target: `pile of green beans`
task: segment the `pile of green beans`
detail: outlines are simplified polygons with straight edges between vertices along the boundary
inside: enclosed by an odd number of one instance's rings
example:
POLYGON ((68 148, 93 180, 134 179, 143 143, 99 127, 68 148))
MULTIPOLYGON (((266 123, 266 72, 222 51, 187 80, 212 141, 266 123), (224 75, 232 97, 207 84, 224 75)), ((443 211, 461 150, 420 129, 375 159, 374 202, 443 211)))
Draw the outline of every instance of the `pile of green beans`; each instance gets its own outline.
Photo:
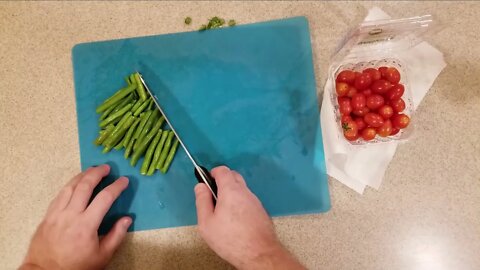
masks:
POLYGON ((164 117, 156 107, 153 99, 145 90, 138 73, 134 73, 126 77, 127 86, 119 90, 96 108, 96 112, 100 114, 99 121, 100 130, 99 135, 94 142, 95 145, 104 147, 102 152, 106 153, 110 152, 112 148, 116 150, 121 150, 125 148, 124 155, 125 159, 130 158, 130 165, 134 167, 143 156, 143 161, 140 170, 141 175, 153 175, 156 170, 159 170, 162 174, 167 172, 174 157, 179 143, 173 132, 167 129, 162 129, 162 126, 165 121, 164 117))

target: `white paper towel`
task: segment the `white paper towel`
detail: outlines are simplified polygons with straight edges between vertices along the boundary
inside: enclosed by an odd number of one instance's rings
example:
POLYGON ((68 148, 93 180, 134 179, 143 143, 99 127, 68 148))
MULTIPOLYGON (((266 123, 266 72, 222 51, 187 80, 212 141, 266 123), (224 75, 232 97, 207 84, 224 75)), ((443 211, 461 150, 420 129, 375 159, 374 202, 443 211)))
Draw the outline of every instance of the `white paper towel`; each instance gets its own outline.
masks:
MULTIPOLYGON (((365 146, 352 146, 342 138, 342 135, 336 125, 333 105, 329 96, 329 92, 332 84, 330 80, 325 83, 324 94, 321 111, 321 121, 327 173, 357 192, 362 193, 367 185, 377 189, 379 188, 386 170, 395 153, 399 142, 393 142, 367 145, 365 146)), ((411 91, 413 95, 414 110, 416 109, 436 78, 446 65, 443 58, 443 54, 427 42, 422 42, 414 47, 401 53, 397 53, 408 66, 407 75, 409 79, 411 91)), ((365 21, 388 19, 391 17, 377 7, 370 9, 365 21)))

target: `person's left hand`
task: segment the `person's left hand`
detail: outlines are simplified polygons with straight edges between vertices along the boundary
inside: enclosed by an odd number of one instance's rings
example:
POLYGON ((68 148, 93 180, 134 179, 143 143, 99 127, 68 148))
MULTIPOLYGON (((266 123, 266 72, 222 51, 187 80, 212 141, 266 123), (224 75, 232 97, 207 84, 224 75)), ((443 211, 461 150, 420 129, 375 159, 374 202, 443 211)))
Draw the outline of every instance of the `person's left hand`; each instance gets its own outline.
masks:
POLYGON ((51 203, 44 219, 37 229, 32 239, 26 258, 20 269, 101 269, 105 268, 112 256, 123 240, 132 221, 131 217, 123 217, 119 219, 108 234, 100 240, 97 231, 105 215, 113 203, 128 185, 128 179, 123 176, 97 194, 93 200, 89 203, 94 189, 104 177, 109 174, 110 168, 107 164, 96 167, 93 167, 84 172, 77 175, 65 186, 51 203))

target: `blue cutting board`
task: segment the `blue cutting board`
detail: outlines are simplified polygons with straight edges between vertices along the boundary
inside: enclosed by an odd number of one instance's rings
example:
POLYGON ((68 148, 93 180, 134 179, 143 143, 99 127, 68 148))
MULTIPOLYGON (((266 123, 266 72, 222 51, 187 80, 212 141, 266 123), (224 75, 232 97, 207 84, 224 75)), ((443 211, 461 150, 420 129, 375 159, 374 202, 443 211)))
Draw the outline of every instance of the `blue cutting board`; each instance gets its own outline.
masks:
POLYGON ((324 212, 330 208, 330 202, 321 133, 308 23, 305 17, 293 18, 206 31, 180 33, 78 44, 72 49, 82 170, 96 164, 109 163, 112 167, 112 174, 98 187, 97 192, 121 174, 130 177, 130 185, 108 213, 99 231, 104 234, 118 217, 127 214, 134 216, 134 223, 130 230, 140 230, 196 224, 196 212, 193 188, 196 183, 191 162, 180 148, 168 173, 164 175, 158 173, 150 177, 140 175, 139 170, 142 160, 133 169, 123 157, 123 150, 104 154, 93 143, 98 133, 96 106, 126 84, 122 78, 135 71, 141 72, 151 89, 158 97, 161 105, 197 161, 208 168, 224 164, 240 172, 245 177, 249 187, 260 199, 270 215, 275 216, 324 212))

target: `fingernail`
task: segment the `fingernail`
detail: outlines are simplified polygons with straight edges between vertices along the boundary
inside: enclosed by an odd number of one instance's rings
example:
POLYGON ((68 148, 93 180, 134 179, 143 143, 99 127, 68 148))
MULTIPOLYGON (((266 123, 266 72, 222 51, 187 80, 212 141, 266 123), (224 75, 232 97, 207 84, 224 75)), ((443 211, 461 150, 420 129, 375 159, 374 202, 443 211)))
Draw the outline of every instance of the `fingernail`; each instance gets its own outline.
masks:
POLYGON ((124 228, 128 229, 130 226, 132 222, 132 219, 130 218, 126 218, 123 222, 123 224, 124 228))

